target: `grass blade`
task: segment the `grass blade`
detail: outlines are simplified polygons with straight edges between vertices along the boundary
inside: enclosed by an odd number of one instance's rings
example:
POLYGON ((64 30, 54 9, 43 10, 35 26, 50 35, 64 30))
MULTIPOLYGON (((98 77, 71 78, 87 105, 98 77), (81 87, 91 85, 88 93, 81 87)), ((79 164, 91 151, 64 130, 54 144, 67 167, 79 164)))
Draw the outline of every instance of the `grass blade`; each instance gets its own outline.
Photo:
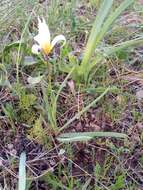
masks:
POLYGON ((26 153, 24 152, 22 152, 20 156, 19 171, 19 177, 18 190, 25 190, 26 188, 26 153))
POLYGON ((123 139, 129 137, 126 134, 113 132, 79 132, 75 133, 65 133, 60 135, 57 139, 61 142, 69 142, 84 141, 90 140, 94 138, 100 137, 104 137, 107 138, 105 137, 119 138, 123 139))
POLYGON ((138 38, 124 42, 121 43, 114 46, 105 48, 104 51, 105 55, 107 55, 108 56, 113 54, 123 49, 127 49, 127 48, 139 46, 143 44, 143 37, 139 38, 138 38))
POLYGON ((31 13, 28 18, 26 23, 25 24, 24 28, 22 32, 21 37, 19 41, 18 54, 17 53, 16 64, 16 75, 17 81, 19 84, 19 70, 20 56, 21 47, 22 45, 25 33, 28 27, 28 25, 31 19, 33 14, 35 11, 37 7, 38 6, 34 6, 32 11, 31 12, 31 13))
POLYGON ((89 178, 82 187, 82 190, 88 190, 88 187, 91 181, 91 178, 89 178))
POLYGON ((67 82, 67 81, 71 75, 75 68, 76 67, 73 67, 62 83, 60 86, 60 87, 55 98, 53 102, 52 110, 52 114, 55 119, 56 122, 56 118, 57 106, 57 101, 62 90, 67 82))
POLYGON ((68 127, 70 123, 71 123, 75 120, 79 118, 82 114, 88 111, 89 109, 90 108, 96 104, 99 100, 107 94, 110 89, 111 88, 107 88, 103 93, 92 102, 87 106, 79 112, 72 118, 62 127, 59 129, 59 132, 68 127))
POLYGON ((139 37, 141 38, 135 38, 137 39, 130 40, 117 44, 116 45, 107 47, 103 49, 104 55, 99 55, 99 57, 93 62, 92 63, 90 66, 90 68, 91 70, 94 66, 95 68, 95 65, 103 60, 104 58, 115 54, 115 53, 125 49, 132 48, 136 48, 134 47, 141 46, 143 43, 143 37, 139 37))

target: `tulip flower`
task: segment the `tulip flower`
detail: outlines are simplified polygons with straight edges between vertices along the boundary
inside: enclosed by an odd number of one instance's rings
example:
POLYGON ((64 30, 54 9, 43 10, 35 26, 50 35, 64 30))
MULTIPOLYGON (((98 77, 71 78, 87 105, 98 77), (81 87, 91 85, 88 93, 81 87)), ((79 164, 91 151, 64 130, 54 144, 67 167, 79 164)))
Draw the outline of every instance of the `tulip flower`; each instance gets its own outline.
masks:
POLYGON ((32 46, 32 51, 34 54, 38 54, 42 52, 43 53, 46 55, 48 55, 52 50, 55 45, 60 42, 63 41, 63 45, 65 45, 66 41, 66 39, 64 35, 60 35, 56 36, 51 42, 51 37, 48 25, 47 26, 46 22, 44 18, 40 19, 38 16, 38 33, 34 38, 34 39, 37 43, 32 46))

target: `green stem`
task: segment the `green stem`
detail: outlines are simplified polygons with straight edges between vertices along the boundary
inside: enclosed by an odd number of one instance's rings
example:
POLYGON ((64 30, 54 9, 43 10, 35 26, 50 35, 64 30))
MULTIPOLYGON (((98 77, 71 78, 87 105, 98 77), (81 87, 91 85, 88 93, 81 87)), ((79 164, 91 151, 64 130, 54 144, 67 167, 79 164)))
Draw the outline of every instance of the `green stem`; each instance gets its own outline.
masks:
POLYGON ((52 79, 52 64, 48 62, 48 81, 49 89, 52 89, 51 81, 52 79))

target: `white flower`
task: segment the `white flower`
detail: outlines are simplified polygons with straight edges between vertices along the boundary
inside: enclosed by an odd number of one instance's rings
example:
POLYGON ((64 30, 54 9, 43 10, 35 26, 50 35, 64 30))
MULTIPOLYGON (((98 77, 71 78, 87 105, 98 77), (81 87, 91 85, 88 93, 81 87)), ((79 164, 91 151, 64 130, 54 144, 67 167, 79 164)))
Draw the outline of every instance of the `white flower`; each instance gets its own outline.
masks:
POLYGON ((56 44, 61 41, 63 41, 63 46, 65 45, 66 41, 65 37, 64 35, 60 35, 56 36, 51 42, 50 36, 50 32, 47 24, 46 23, 44 18, 40 19, 38 16, 38 35, 35 36, 34 39, 38 44, 34 44, 32 47, 32 51, 34 54, 38 54, 42 51, 44 54, 48 55, 51 51, 55 45, 56 44))

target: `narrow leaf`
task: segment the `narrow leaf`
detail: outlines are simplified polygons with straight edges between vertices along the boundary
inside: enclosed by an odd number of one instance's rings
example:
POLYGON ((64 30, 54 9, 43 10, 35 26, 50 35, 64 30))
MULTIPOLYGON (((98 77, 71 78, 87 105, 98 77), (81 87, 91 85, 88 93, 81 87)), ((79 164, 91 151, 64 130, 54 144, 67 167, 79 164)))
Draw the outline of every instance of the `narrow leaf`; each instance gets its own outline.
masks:
POLYGON ((19 44, 24 45, 25 45, 24 41, 22 41, 18 40, 18 41, 13 42, 5 46, 3 51, 6 51, 12 48, 19 47, 19 44))
POLYGON ((112 13, 111 13, 105 22, 103 26, 99 36, 98 37, 98 41, 99 41, 103 38, 106 33, 111 27, 111 26, 114 22, 120 15, 123 11, 129 7, 134 1, 135 0, 126 0, 124 1, 123 1, 119 7, 112 13))
POLYGON ((87 69, 87 64, 89 64, 89 59, 90 61, 91 56, 95 49, 97 41, 97 38, 102 28, 103 23, 109 12, 112 6, 113 0, 104 0, 98 12, 94 23, 92 29, 87 43, 86 48, 83 59, 81 65, 81 72, 83 72, 84 73, 87 69))
POLYGON ((24 152, 22 152, 20 156, 19 171, 19 179, 18 186, 18 190, 25 190, 26 188, 26 153, 24 152))
POLYGON ((107 55, 108 56, 113 54, 121 50, 133 47, 136 48, 134 47, 139 46, 143 44, 143 37, 139 37, 141 38, 138 38, 131 40, 123 42, 119 44, 115 45, 111 47, 104 48, 104 52, 106 56, 107 55))
POLYGON ((60 137, 56 138, 61 142, 69 142, 84 141, 90 140, 94 138, 101 137, 105 137, 120 138, 127 138, 128 136, 126 134, 113 132, 78 132, 76 133, 65 133, 58 136, 60 137))

